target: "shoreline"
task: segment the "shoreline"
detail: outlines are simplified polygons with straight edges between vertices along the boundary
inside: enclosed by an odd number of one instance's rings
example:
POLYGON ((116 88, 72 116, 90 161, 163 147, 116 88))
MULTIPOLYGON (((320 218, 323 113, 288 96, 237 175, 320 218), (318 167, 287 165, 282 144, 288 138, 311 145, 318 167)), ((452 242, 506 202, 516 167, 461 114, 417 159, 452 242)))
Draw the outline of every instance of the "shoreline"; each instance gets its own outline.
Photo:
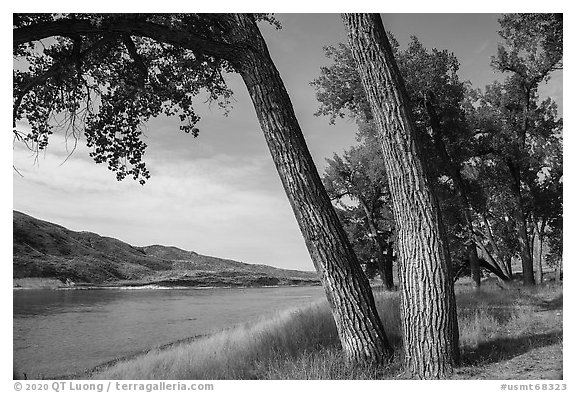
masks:
POLYGON ((297 283, 279 283, 275 285, 236 285, 216 283, 209 285, 182 285, 181 280, 177 286, 165 281, 149 282, 124 282, 100 284, 88 283, 75 283, 71 282, 67 283, 55 278, 43 278, 31 277, 25 278, 13 279, 13 290, 19 291, 24 290, 55 290, 59 291, 76 290, 158 290, 217 289, 237 289, 260 288, 298 287, 317 286, 321 286, 321 281, 313 281, 293 280, 294 282, 301 281, 297 283))
MULTIPOLYGON (((120 355, 88 368, 67 374, 47 375, 43 375, 41 379, 48 380, 88 380, 94 375, 102 372, 122 362, 127 362, 156 351, 161 352, 182 345, 189 344, 202 339, 206 339, 217 335, 243 327, 249 328, 262 321, 262 315, 250 320, 246 320, 238 322, 230 326, 205 333, 183 338, 163 344, 159 344, 146 348, 120 355)), ((288 312, 292 310, 302 310, 306 308, 301 306, 290 306, 269 315, 288 312)), ((323 295, 313 303, 319 304, 326 300, 323 295)), ((313 285, 289 285, 293 287, 304 287, 313 285)), ((244 289, 249 288, 263 288, 261 287, 243 287, 244 289)), ((286 284, 279 287, 286 287, 286 284)), ((187 288, 191 290, 197 288, 187 288)), ((235 288, 226 288, 229 289, 237 289, 235 288)))
MULTIPOLYGON (((263 316, 259 315, 252 320, 242 319, 230 326, 222 328, 217 328, 208 332, 199 334, 192 331, 190 336, 174 340, 174 338, 168 338, 169 342, 160 342, 138 349, 128 349, 123 353, 118 353, 112 357, 100 359, 90 365, 78 369, 57 371, 53 374, 49 373, 37 376, 38 379, 62 380, 71 379, 89 379, 91 375, 99 373, 114 365, 159 351, 167 350, 224 332, 225 331, 232 330, 243 325, 248 325, 260 319, 263 316)), ((314 287, 311 285, 283 285, 273 287, 275 288, 294 287, 295 292, 300 288, 314 287)), ((262 288, 264 287, 218 287, 217 289, 239 289, 262 288)), ((232 294, 248 293, 250 291, 240 291, 238 292, 229 292, 232 294)), ((200 290, 208 288, 201 288, 189 287, 190 290, 196 289, 200 290)), ((264 295, 268 291, 256 292, 264 295)), ((92 292, 92 296, 96 296, 99 292, 92 292)), ((29 378, 34 374, 27 371, 29 378)), ((17 378, 22 378, 21 372, 17 378)), ((292 309, 291 305, 285 309, 292 309)), ((96 289, 109 289, 100 287, 96 289)), ((320 299, 325 299, 321 295, 320 299)), ((119 289, 117 287, 110 289, 119 289)), ((149 292, 153 296, 153 292, 149 292)), ((161 293, 156 294, 161 295, 161 293)))
POLYGON ((154 346, 149 348, 136 351, 123 355, 114 358, 87 369, 70 374, 51 376, 44 379, 57 380, 89 379, 92 375, 100 372, 121 362, 128 361, 153 351, 162 351, 181 344, 186 344, 217 333, 216 331, 211 333, 193 336, 181 339, 168 343, 154 346))

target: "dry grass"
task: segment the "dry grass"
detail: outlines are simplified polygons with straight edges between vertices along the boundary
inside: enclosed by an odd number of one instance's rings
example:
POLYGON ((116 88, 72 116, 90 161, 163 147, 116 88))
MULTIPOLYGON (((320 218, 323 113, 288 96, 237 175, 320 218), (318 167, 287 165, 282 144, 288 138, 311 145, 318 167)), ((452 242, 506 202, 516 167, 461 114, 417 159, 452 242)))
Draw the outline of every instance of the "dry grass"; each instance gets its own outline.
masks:
POLYGON ((317 351, 322 348, 334 346, 338 341, 335 325, 329 311, 323 301, 306 308, 289 310, 278 313, 270 318, 232 328, 186 344, 180 344, 168 349, 154 350, 133 360, 122 362, 92 377, 107 379, 253 379, 258 377, 255 365, 265 359, 272 359, 284 357, 295 357, 300 353, 317 351))
MULTIPOLYGON (((114 379, 346 379, 395 378, 401 371, 401 338, 399 301, 397 293, 377 292, 375 296, 378 310, 390 340, 398 350, 394 360, 388 367, 375 368, 365 365, 351 365, 346 363, 341 353, 335 325, 326 302, 319 302, 306 308, 283 311, 265 319, 235 327, 195 341, 160 350, 153 350, 136 358, 118 363, 91 375, 90 378, 114 379)), ((497 340, 517 339, 538 329, 537 320, 534 315, 537 306, 561 293, 561 289, 538 292, 528 292, 514 288, 506 290, 488 287, 481 291, 459 290, 457 295, 458 303, 461 346, 469 363, 475 361, 476 352, 481 353, 482 346, 497 340)))

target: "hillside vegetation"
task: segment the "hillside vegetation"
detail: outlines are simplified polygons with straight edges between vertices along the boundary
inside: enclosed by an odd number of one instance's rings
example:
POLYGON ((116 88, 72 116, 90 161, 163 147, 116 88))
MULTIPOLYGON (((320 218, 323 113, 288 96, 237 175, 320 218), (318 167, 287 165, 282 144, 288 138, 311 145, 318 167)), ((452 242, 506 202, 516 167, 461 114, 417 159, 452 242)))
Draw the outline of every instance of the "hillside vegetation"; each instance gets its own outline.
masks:
POLYGON ((158 245, 136 247, 116 239, 89 232, 76 232, 59 225, 37 219, 17 211, 13 211, 13 275, 15 287, 26 287, 33 282, 49 283, 49 287, 60 286, 109 285, 117 286, 122 285, 201 286, 250 286, 319 284, 317 273, 281 269, 269 266, 249 264, 227 259, 207 256, 173 247, 158 245))

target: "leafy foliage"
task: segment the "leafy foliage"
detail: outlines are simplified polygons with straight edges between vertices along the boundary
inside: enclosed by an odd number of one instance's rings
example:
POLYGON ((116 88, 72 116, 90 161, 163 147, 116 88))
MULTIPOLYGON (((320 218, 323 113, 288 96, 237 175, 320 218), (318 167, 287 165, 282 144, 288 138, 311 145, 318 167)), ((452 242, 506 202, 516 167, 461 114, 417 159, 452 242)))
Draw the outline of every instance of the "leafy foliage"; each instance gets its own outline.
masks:
MULTIPOLYGON (((562 16, 553 14, 511 14, 502 16, 500 33, 504 40, 492 62, 497 69, 512 74, 503 82, 494 82, 482 92, 471 88, 470 83, 460 81, 457 74, 459 62, 451 52, 434 49, 428 50, 413 36, 405 50, 400 50, 397 41, 391 39, 398 65, 405 81, 418 133, 421 139, 428 170, 441 206, 443 221, 447 230, 453 260, 460 261, 467 258, 465 250, 471 240, 477 242, 504 268, 520 253, 519 227, 517 210, 520 205, 530 231, 544 221, 548 224, 546 234, 554 250, 559 250, 557 236, 561 233, 562 201, 562 120, 558 118, 556 105, 550 98, 539 99, 537 89, 540 82, 549 80, 551 72, 562 67, 562 16), (472 208, 473 236, 468 231, 464 212, 467 204, 472 208), (513 187, 517 187, 522 198, 517 202, 513 187), (429 105, 433 108, 437 119, 432 119, 429 105)), ((371 113, 349 48, 344 44, 325 48, 326 56, 334 62, 321 69, 320 76, 311 83, 316 89, 320 107, 316 115, 327 115, 332 124, 337 118, 352 117, 357 121, 359 138, 377 145, 371 113)))
MULTIPOLYGON (((458 162, 465 161, 472 154, 469 142, 471 134, 466 122, 463 105, 468 86, 459 80, 457 73, 459 65, 455 56, 447 51, 427 50, 416 37, 412 38, 406 50, 400 50, 396 41, 390 36, 398 64, 405 81, 418 133, 423 145, 429 174, 434 180, 434 185, 437 194, 442 196, 441 205, 444 220, 449 229, 449 238, 455 255, 462 254, 463 240, 466 230, 463 223, 462 208, 453 209, 460 204, 453 183, 450 178, 448 164, 439 155, 426 104, 433 101, 442 133, 441 137, 442 145, 448 149, 449 153, 458 162)), ((332 124, 337 118, 351 116, 358 122, 358 138, 362 144, 354 149, 370 147, 376 156, 381 156, 379 142, 375 136, 375 128, 365 94, 349 48, 341 43, 338 47, 329 47, 325 49, 326 55, 334 61, 330 66, 322 67, 320 76, 311 83, 316 89, 320 107, 316 115, 327 115, 332 124)), ((373 158, 371 163, 380 167, 379 176, 385 177, 383 161, 373 158)), ((330 166, 334 166, 334 162, 329 161, 330 166)))
POLYGON ((547 81, 550 77, 550 72, 562 68, 563 48, 563 14, 505 14, 499 21, 502 29, 498 32, 504 40, 504 44, 499 45, 497 56, 492 58, 493 66, 502 71, 509 71, 520 75, 528 88, 542 81, 547 81))
POLYGON ((361 144, 352 147, 344 153, 342 157, 335 154, 332 159, 326 159, 328 164, 323 177, 323 182, 330 197, 337 204, 339 217, 359 259, 364 265, 367 276, 372 278, 379 269, 378 258, 383 258, 383 248, 393 242, 394 224, 389 189, 378 144, 364 140, 361 144))
POLYGON ((196 137, 199 131, 195 126, 199 119, 193 107, 196 97, 205 91, 209 100, 224 108, 228 105, 232 93, 226 85, 222 73, 233 71, 233 67, 225 60, 180 46, 142 36, 107 31, 101 27, 118 22, 145 22, 173 29, 184 29, 194 25, 195 34, 214 33, 217 20, 190 14, 183 15, 63 14, 15 14, 14 29, 25 29, 51 22, 75 24, 85 21, 94 27, 95 33, 72 33, 15 46, 14 95, 14 132, 17 139, 23 141, 36 151, 46 148, 50 135, 57 129, 62 128, 75 139, 84 134, 87 144, 92 150, 90 154, 97 163, 106 163, 116 174, 119 181, 129 175, 143 183, 150 175, 142 159, 147 145, 142 140, 143 125, 152 118, 161 115, 178 116, 182 123, 179 129, 196 137), (29 132, 23 131, 26 125, 30 128, 29 132))
MULTIPOLYGON (((482 158, 483 174, 479 179, 486 188, 490 187, 489 213, 499 239, 503 241, 502 249, 513 255, 518 254, 523 235, 521 229, 523 225, 532 232, 553 222, 562 221, 562 119, 558 118, 557 106, 550 98, 542 99, 538 96, 538 84, 549 80, 552 72, 562 68, 562 16, 553 14, 509 14, 500 19, 504 43, 499 46, 497 56, 492 58, 492 64, 498 70, 509 74, 504 82, 495 82, 487 86, 484 93, 477 95, 477 102, 468 115, 475 127, 479 146, 478 153, 482 158), (507 220, 507 225, 496 225, 503 218, 507 220), (517 233, 515 238, 508 234, 517 233)), ((548 227, 544 234, 549 240, 561 233, 561 228, 548 227)))

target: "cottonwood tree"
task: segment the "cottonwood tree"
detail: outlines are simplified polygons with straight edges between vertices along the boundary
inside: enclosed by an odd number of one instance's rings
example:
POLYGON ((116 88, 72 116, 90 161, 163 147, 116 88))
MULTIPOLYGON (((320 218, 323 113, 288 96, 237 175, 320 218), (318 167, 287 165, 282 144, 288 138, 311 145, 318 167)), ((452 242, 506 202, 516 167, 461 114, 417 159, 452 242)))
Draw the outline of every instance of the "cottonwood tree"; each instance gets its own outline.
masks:
MULTIPOLYGON (((484 216, 487 228, 499 238, 504 241, 500 250, 507 252, 506 262, 509 266, 512 256, 526 254, 524 260, 536 262, 537 281, 541 279, 540 268, 542 244, 547 224, 562 214, 562 120, 558 118, 555 104, 549 98, 535 103, 530 115, 532 127, 527 132, 524 141, 518 141, 515 127, 523 116, 519 114, 517 85, 508 80, 503 83, 496 82, 486 87, 470 117, 476 122, 479 159, 477 167, 478 173, 477 180, 482 183, 489 200, 484 216), (511 167, 518 168, 517 176, 511 176, 511 167)), ((527 269, 525 284, 532 284, 530 272, 534 267, 531 263, 527 269)))
POLYGON ((445 378, 459 361, 458 330, 455 299, 451 277, 450 257, 437 201, 432 192, 431 181, 425 171, 422 161, 422 153, 403 80, 395 60, 379 14, 343 14, 342 18, 347 29, 350 45, 377 128, 383 151, 397 229, 401 283, 401 303, 406 370, 418 378, 445 378))
POLYGON ((201 90, 207 90, 211 98, 225 105, 230 93, 221 72, 238 72, 245 82, 274 161, 314 264, 321 277, 346 357, 350 360, 383 363, 393 354, 376 310, 371 289, 327 195, 307 147, 288 95, 257 25, 257 20, 275 21, 266 15, 228 14, 37 14, 14 16, 13 43, 14 55, 26 64, 14 72, 14 137, 41 149, 45 147, 53 130, 50 121, 55 116, 66 121, 72 133, 83 131, 95 162, 107 163, 120 179, 130 175, 143 183, 149 174, 142 159, 146 145, 142 142, 140 128, 148 119, 162 114, 179 116, 183 123, 182 130, 196 135, 197 116, 192 105, 194 96, 201 90), (20 122, 29 124, 30 132, 24 132, 20 122))
POLYGON ((379 145, 364 142, 345 151, 342 157, 336 154, 331 159, 327 159, 327 165, 323 179, 328 194, 332 200, 343 205, 347 212, 349 225, 344 226, 350 228, 348 232, 352 239, 353 244, 367 246, 364 240, 369 239, 368 243, 373 245, 374 253, 368 260, 374 259, 385 290, 394 290, 393 269, 394 254, 392 236, 394 229, 394 225, 389 192, 384 167, 383 159, 379 145), (353 219, 358 217, 359 213, 365 230, 360 231, 353 219), (358 204, 357 209, 346 204, 345 200, 358 204))
MULTIPOLYGON (((535 272, 535 284, 543 284, 543 265, 546 261, 547 255, 552 254, 545 252, 545 243, 554 244, 556 237, 562 237, 563 196, 562 138, 561 134, 554 134, 547 138, 539 138, 534 140, 530 148, 530 161, 526 175, 528 191, 528 208, 530 227, 530 239, 535 272)), ((561 257, 561 251, 557 249, 556 261, 553 266, 558 267, 561 257)))
MULTIPOLYGON (((469 263, 474 285, 480 287, 480 271, 478 253, 477 236, 474 232, 475 217, 470 189, 472 185, 461 173, 464 163, 470 156, 469 142, 471 137, 471 130, 466 121, 463 105, 468 86, 459 80, 457 73, 459 64, 455 56, 447 51, 427 50, 414 36, 406 49, 402 51, 392 35, 388 33, 397 63, 405 82, 417 131, 423 143, 423 153, 434 180, 433 185, 441 201, 442 214, 448 231, 454 265, 459 265, 458 272, 463 271, 463 262, 469 263)), ((333 62, 328 66, 321 67, 321 75, 310 84, 315 87, 320 105, 317 115, 329 115, 331 124, 339 117, 352 116, 360 127, 359 137, 369 136, 375 132, 371 113, 350 48, 342 43, 335 47, 325 47, 326 54, 333 62)), ((490 261, 481 260, 489 265, 490 261)))
MULTIPOLYGON (((382 271, 383 267, 377 257, 379 249, 368 227, 367 219, 365 213, 362 208, 357 205, 340 204, 338 202, 335 207, 337 213, 358 258, 363 268, 365 275, 370 279, 374 279, 378 274, 381 278, 388 273, 382 271)), ((392 262, 395 258, 393 252, 393 243, 389 236, 389 232, 385 231, 382 235, 386 238, 386 247, 393 255, 386 255, 392 262)), ((383 219, 378 228, 384 227, 391 221, 383 219)), ((383 286, 385 287, 385 283, 383 280, 383 286)))
POLYGON ((510 75, 503 85, 494 84, 487 93, 487 102, 497 108, 502 119, 503 126, 497 135, 491 135, 498 141, 493 143, 493 154, 497 154, 507 167, 510 177, 509 185, 514 204, 513 213, 518 237, 519 251, 522 263, 524 285, 534 285, 533 261, 529 237, 529 232, 523 194, 523 186, 526 170, 526 161, 531 137, 540 131, 537 122, 538 111, 542 108, 538 101, 538 86, 543 82, 548 81, 553 71, 562 69, 563 49, 563 14, 508 14, 499 20, 502 30, 499 32, 504 41, 498 48, 497 56, 493 58, 492 63, 495 68, 510 75), (505 143, 498 146, 499 141, 505 143))

